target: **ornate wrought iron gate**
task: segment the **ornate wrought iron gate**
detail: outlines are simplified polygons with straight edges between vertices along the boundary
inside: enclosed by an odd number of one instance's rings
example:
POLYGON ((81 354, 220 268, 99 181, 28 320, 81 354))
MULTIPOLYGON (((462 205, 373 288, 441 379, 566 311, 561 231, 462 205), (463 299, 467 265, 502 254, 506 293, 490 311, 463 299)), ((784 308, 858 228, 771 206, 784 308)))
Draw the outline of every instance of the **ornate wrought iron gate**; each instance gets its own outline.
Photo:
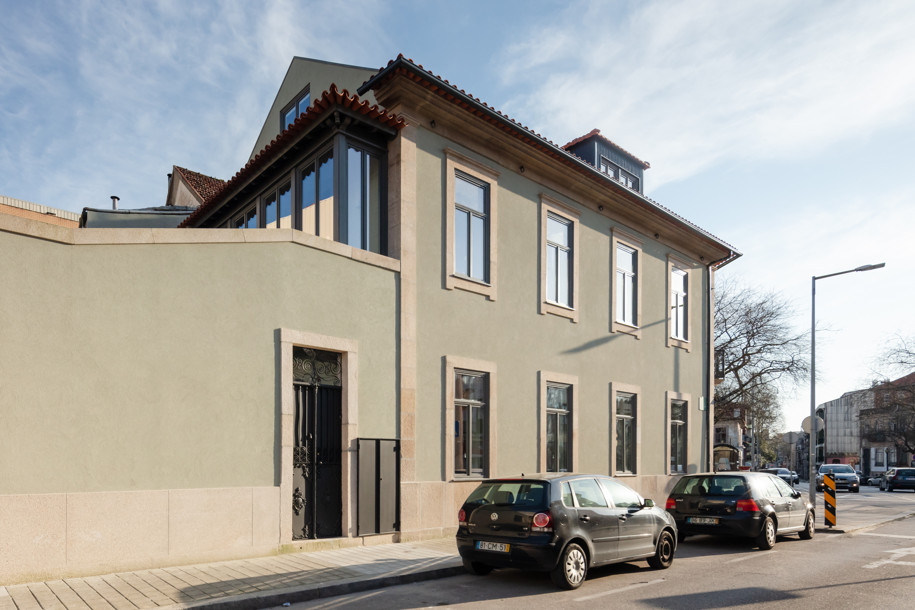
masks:
POLYGON ((342 535, 342 482, 341 473, 342 451, 342 370, 340 354, 294 347, 295 408, 293 462, 293 539, 338 537, 342 535))

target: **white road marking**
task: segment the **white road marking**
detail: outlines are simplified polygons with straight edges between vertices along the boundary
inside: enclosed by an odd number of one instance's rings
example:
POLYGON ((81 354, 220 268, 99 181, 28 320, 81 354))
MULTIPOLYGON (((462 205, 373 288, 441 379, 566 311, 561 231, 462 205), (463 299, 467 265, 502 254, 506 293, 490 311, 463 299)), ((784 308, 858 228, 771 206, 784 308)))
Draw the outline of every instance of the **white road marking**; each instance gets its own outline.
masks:
POLYGON ((891 553, 892 557, 888 559, 879 560, 863 566, 863 568, 872 569, 884 566, 890 564, 896 565, 915 566, 915 562, 909 561, 898 561, 903 557, 910 555, 915 555, 915 547, 904 549, 896 549, 884 551, 886 553, 891 553))
POLYGON ((868 533, 866 532, 859 535, 872 536, 885 537, 896 538, 911 539, 915 539, 915 536, 905 535, 894 535, 888 534, 872 533, 868 533))
POLYGON ((658 579, 652 581, 630 585, 601 593, 575 598, 576 602, 592 600, 612 594, 619 593, 659 583, 664 582, 664 579, 658 579))
POLYGON ((765 553, 756 553, 748 555, 734 559, 724 562, 726 564, 736 563, 757 557, 768 556, 777 553, 777 551, 771 550, 765 553))

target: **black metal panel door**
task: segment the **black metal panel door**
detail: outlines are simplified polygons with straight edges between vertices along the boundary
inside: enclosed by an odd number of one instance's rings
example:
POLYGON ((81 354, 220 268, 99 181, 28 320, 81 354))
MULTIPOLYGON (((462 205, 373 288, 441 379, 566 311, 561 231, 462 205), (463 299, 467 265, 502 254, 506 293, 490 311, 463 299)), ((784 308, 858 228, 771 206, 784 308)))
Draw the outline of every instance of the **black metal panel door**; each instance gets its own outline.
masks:
POLYGON ((293 539, 325 538, 342 536, 342 439, 341 388, 300 384, 295 385, 296 404, 294 428, 295 442, 293 450, 293 539))

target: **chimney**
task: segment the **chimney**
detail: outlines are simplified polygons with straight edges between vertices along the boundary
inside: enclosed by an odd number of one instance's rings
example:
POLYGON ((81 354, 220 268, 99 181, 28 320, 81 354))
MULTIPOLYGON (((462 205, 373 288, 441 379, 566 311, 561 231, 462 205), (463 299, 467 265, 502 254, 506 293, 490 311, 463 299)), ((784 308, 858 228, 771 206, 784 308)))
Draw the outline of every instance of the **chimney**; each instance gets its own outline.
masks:
POLYGON ((118 209, 118 205, 119 197, 117 196, 111 196, 112 204, 112 210, 116 210, 118 209))

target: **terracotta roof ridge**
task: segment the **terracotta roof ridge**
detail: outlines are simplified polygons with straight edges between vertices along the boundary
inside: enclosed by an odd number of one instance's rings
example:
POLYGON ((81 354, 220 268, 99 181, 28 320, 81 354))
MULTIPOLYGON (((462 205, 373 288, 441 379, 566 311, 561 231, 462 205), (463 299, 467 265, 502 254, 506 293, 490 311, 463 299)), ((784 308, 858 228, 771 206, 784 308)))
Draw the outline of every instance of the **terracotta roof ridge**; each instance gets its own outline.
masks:
POLYGON ((292 140, 299 134, 315 123, 331 108, 337 106, 349 109, 395 129, 400 129, 406 124, 402 117, 397 116, 376 104, 370 104, 355 94, 350 94, 347 89, 340 90, 335 83, 331 83, 327 90, 314 100, 311 105, 273 139, 230 178, 226 181, 201 204, 198 209, 181 223, 178 227, 186 227, 202 215, 203 211, 211 209, 223 197, 241 180, 250 176, 258 168, 265 164, 269 163, 282 145, 292 140))
POLYGON ((593 128, 589 133, 574 139, 561 148, 568 150, 567 149, 581 142, 593 137, 597 137, 628 155, 642 165, 644 169, 650 168, 650 163, 640 159, 630 152, 601 134, 599 129, 593 128))

